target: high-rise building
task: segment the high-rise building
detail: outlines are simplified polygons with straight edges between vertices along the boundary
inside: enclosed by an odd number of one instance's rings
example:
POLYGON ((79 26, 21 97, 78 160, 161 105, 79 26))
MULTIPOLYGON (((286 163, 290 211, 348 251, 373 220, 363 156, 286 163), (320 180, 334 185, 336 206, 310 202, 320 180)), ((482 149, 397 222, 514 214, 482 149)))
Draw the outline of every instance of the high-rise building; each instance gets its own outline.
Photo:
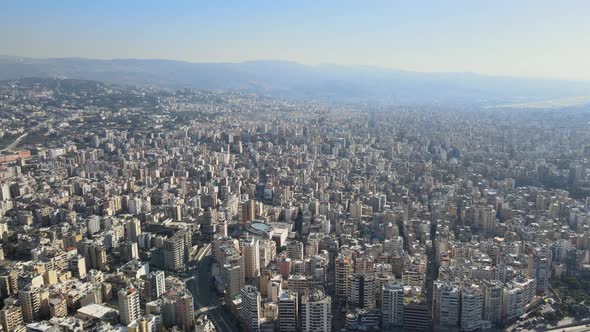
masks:
MULTIPOLYGON (((266 294, 267 292, 267 297, 270 301, 277 302, 282 291, 282 281, 280 277, 276 277, 278 278, 273 278, 268 281, 267 283, 267 287, 266 294)), ((290 290, 294 290, 298 289, 292 284, 289 285, 290 289, 290 290)))
POLYGON ((479 329, 482 325, 482 307, 483 299, 481 289, 476 285, 472 285, 468 287, 463 287, 461 291, 461 327, 462 331, 474 331, 479 329))
POLYGON ((519 286, 510 283, 505 285, 503 292, 502 301, 502 318, 504 322, 513 320, 521 316, 524 312, 524 307, 526 304, 525 297, 525 293, 523 289, 519 286))
POLYGON ((10 184, 8 183, 0 183, 0 201, 4 201, 9 200, 11 199, 10 186, 10 184))
POLYGON ((225 294, 226 298, 232 299, 239 294, 245 283, 244 270, 241 260, 231 261, 221 267, 221 272, 224 284, 225 294))
POLYGON ((162 295, 162 310, 163 326, 170 327, 176 326, 185 331, 190 331, 194 316, 194 307, 192 294, 187 290, 183 288, 178 289, 173 289, 166 292, 162 295))
POLYGON ((372 258, 371 257, 363 256, 358 256, 354 261, 354 273, 373 274, 374 272, 374 262, 372 258))
POLYGON ((289 290, 284 290, 279 294, 278 299, 278 312, 279 330, 282 332, 296 332, 298 328, 298 319, 299 311, 298 300, 298 296, 296 292, 289 290))
POLYGON ((73 275, 78 278, 84 278, 86 275, 86 260, 84 256, 78 254, 69 260, 69 268, 73 275))
POLYGON ((259 240, 254 237, 241 237, 240 240, 240 249, 243 261, 244 275, 246 279, 254 279, 258 277, 260 273, 260 261, 259 240))
POLYGON ((438 281, 434 283, 433 310, 434 316, 433 316, 435 323, 442 326, 453 327, 458 325, 460 309, 460 291, 457 285, 445 282, 440 282, 438 281))
POLYGON ((303 259, 304 255, 304 246, 302 242, 295 240, 291 240, 287 243, 286 247, 287 253, 287 257, 291 258, 293 260, 299 260, 303 259))
POLYGON ((30 286, 19 291, 19 300, 21 307, 23 319, 24 323, 30 323, 35 321, 39 319, 41 314, 41 297, 39 288, 30 286))
POLYGON ((393 255, 399 255, 399 256, 403 255, 403 239, 400 235, 389 240, 385 240, 383 244, 384 251, 393 255))
POLYGON ((133 242, 137 242, 138 241, 138 237, 141 233, 141 223, 139 219, 135 218, 134 218, 130 220, 125 224, 125 229, 126 239, 129 241, 133 242))
POLYGON ((8 306, 0 310, 0 322, 4 331, 16 332, 25 331, 23 319, 23 315, 20 307, 16 306, 8 306))
POLYGON ((260 329, 261 307, 261 296, 256 287, 250 285, 246 285, 245 287, 241 289, 240 293, 242 301, 240 310, 240 314, 247 331, 258 332, 260 329))
POLYGON ((88 240, 76 243, 78 252, 85 258, 86 266, 98 270, 104 270, 107 266, 107 253, 105 248, 102 244, 98 244, 88 240))
POLYGON ((56 296, 52 297, 49 300, 49 311, 50 317, 64 317, 68 315, 66 299, 61 295, 56 296))
POLYGON ((138 290, 134 287, 130 286, 121 289, 118 293, 118 304, 121 324, 127 325, 139 317, 140 313, 140 299, 138 290))
POLYGON ((138 242, 125 241, 120 244, 121 257, 127 261, 139 259, 139 255, 138 242))
POLYGON ((354 218, 359 219, 362 217, 363 213, 363 206, 362 202, 358 201, 357 201, 350 204, 350 209, 351 217, 354 218))
POLYGON ((551 274, 552 252, 549 248, 542 248, 536 251, 530 259, 528 267, 529 269, 528 273, 530 277, 536 279, 536 294, 540 295, 544 295, 548 291, 549 283, 549 278, 551 274))
POLYGON ((360 273, 356 273, 348 276, 348 293, 347 302, 350 306, 369 309, 373 309, 375 306, 375 279, 373 275, 360 273))
POLYGON ((351 259, 342 257, 340 257, 336 260, 335 267, 335 279, 336 297, 340 299, 346 299, 348 295, 348 278, 353 272, 353 267, 351 259))
POLYGON ((148 274, 147 278, 147 282, 146 284, 147 288, 146 293, 148 301, 153 301, 160 297, 165 291, 165 273, 162 271, 153 271, 148 274))
POLYGON ((244 223, 249 222, 255 220, 256 216, 256 201, 252 199, 251 199, 241 203, 240 214, 240 220, 244 223))
POLYGON ((157 319, 155 315, 147 314, 142 316, 136 320, 130 323, 127 327, 127 332, 158 332, 157 319))
POLYGON ((164 265, 165 269, 172 271, 180 271, 184 270, 186 266, 185 245, 186 245, 184 236, 183 231, 179 231, 172 236, 164 240, 163 250, 164 260, 164 265))
POLYGON ((395 282, 395 276, 389 272, 383 272, 381 271, 375 274, 375 293, 376 303, 377 307, 381 308, 383 295, 383 286, 390 283, 395 282))
POLYGON ((301 301, 301 331, 306 332, 332 331, 332 310, 331 303, 332 305, 331 297, 326 295, 321 289, 316 289, 302 296, 301 301))
POLYGON ((16 271, 11 271, 6 275, 0 276, 0 290, 1 294, 3 297, 7 297, 14 294, 17 294, 18 290, 18 272, 16 271))
POLYGON ((400 283, 390 283, 382 286, 382 305, 383 327, 387 328, 403 326, 404 300, 404 286, 400 283))
POLYGON ((430 313, 428 305, 424 302, 413 302, 404 305, 404 330, 409 331, 426 331, 430 327, 432 322, 430 313))
POLYGON ((492 235, 495 231, 497 224, 496 214, 496 210, 491 206, 478 206, 480 207, 475 207, 473 216, 474 220, 474 224, 479 228, 484 235, 492 235))
POLYGON ((98 216, 92 216, 87 219, 86 223, 87 227, 87 231, 88 235, 92 236, 92 235, 97 233, 101 230, 100 219, 98 216))
POLYGON ((569 278, 575 278, 580 270, 580 265, 581 267, 580 260, 580 252, 576 249, 578 248, 574 247, 568 250, 567 249, 566 258, 566 276, 569 278))
POLYGON ((276 242, 270 239, 263 239, 259 241, 260 259, 260 266, 261 270, 267 267, 276 256, 276 242))
POLYGON ((483 319, 489 321, 495 324, 500 324, 502 317, 502 305, 503 287, 503 283, 499 281, 495 280, 485 280, 482 285, 483 301, 483 319))

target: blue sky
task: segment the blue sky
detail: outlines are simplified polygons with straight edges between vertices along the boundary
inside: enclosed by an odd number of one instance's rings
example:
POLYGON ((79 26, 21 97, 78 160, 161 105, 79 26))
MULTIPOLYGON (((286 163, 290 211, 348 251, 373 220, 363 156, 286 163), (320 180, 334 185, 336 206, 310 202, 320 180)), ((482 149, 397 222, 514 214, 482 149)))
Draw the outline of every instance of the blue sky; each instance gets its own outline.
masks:
POLYGON ((590 80, 590 0, 474 0, 350 1, 346 0, 286 1, 90 1, 59 0, 55 1, 4 0, 0 12, 0 54, 37 57, 140 58, 174 59, 198 62, 231 62, 266 59, 295 61, 308 64, 330 63, 337 64, 358 64, 420 71, 467 72, 533 77, 545 77, 590 80))

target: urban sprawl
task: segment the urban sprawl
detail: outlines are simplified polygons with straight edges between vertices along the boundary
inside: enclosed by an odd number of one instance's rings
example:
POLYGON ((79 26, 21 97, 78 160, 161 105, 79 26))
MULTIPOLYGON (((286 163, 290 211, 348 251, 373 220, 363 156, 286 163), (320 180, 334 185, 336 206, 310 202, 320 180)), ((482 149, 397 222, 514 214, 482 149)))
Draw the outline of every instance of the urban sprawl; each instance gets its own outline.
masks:
POLYGON ((91 81, 32 78, 0 82, 0 303, 0 321, 3 331, 92 331, 103 332, 212 331, 464 331, 540 329, 590 323, 590 239, 590 118, 585 110, 575 108, 556 110, 525 110, 447 106, 397 106, 343 105, 275 99, 242 92, 170 90, 110 85, 91 81))

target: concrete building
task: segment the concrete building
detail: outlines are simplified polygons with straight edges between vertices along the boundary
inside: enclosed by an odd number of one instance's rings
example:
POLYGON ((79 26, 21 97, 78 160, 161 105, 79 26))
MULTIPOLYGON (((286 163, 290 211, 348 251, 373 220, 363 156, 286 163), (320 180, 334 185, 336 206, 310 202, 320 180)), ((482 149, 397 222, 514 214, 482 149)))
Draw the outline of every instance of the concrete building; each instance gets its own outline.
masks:
POLYGON ((241 289, 240 293, 242 302, 241 301, 240 315, 243 322, 247 331, 256 332, 260 331, 261 309, 261 298, 257 288, 253 286, 248 285, 241 289))
POLYGON ((162 317, 163 325, 169 328, 175 326, 186 332, 190 331, 194 318, 194 307, 192 294, 187 290, 183 288, 178 289, 172 289, 166 292, 161 296, 162 300, 162 317))
POLYGON ((120 314, 120 318, 121 324, 125 325, 129 324, 140 316, 140 299, 138 290, 134 287, 130 286, 120 290, 118 293, 118 305, 120 314))
POLYGON ((284 290, 279 294, 278 299, 278 318, 279 330, 282 332, 296 332, 298 329, 298 320, 299 313, 298 296, 296 292, 289 290, 284 290))
POLYGON ((242 256, 244 271, 244 275, 246 279, 256 279, 260 274, 260 260, 259 241, 257 238, 248 236, 240 238, 240 249, 242 256))
POLYGON ((30 287, 30 286, 25 289, 19 291, 19 300, 21 307, 23 319, 24 323, 30 323, 35 321, 39 319, 41 315, 41 298, 40 291, 38 287, 30 287))
POLYGON ((372 309, 375 307, 375 280, 374 276, 369 274, 356 273, 348 276, 348 292, 347 303, 349 306, 361 308, 372 309))
POLYGON ((245 282, 244 269, 240 259, 239 261, 231 262, 224 264, 221 268, 221 272, 224 284, 225 296, 231 299, 238 295, 240 291, 244 286, 245 282))
POLYGON ((457 285, 449 283, 436 281, 434 284, 433 307, 433 317, 435 324, 446 327, 454 327, 458 325, 460 317, 460 291, 457 285))
POLYGON ((147 276, 146 291, 147 301, 153 301, 160 297, 165 291, 165 273, 162 271, 152 271, 147 276))
POLYGON ((16 331, 14 332, 21 331, 25 331, 22 312, 20 307, 12 305, 4 308, 0 311, 0 322, 4 331, 11 331, 9 332, 16 331))
POLYGON ((474 331, 480 329, 482 325, 482 311, 483 297, 480 289, 476 284, 468 287, 463 287, 461 290, 461 331, 474 331))
POLYGON ((404 316, 403 317, 404 309, 404 288, 402 284, 398 283, 389 283, 382 286, 382 305, 383 325, 384 329, 403 326, 404 316))
POLYGON ((164 240, 163 247, 163 253, 164 265, 165 269, 172 271, 183 271, 186 267, 186 262, 187 258, 185 254, 186 254, 185 238, 182 231, 179 231, 171 237, 164 240))
POLYGON ((335 273, 335 281, 336 297, 340 299, 346 299, 348 295, 348 283, 349 277, 353 272, 353 267, 351 259, 341 257, 336 260, 335 273))
POLYGON ((491 322, 495 324, 500 324, 502 319, 502 307, 503 285, 500 281, 494 280, 487 280, 482 283, 483 303, 483 319, 491 322))
POLYGON ((301 331, 306 332, 332 331, 332 304, 331 297, 326 295, 322 290, 315 290, 302 296, 301 301, 301 331))

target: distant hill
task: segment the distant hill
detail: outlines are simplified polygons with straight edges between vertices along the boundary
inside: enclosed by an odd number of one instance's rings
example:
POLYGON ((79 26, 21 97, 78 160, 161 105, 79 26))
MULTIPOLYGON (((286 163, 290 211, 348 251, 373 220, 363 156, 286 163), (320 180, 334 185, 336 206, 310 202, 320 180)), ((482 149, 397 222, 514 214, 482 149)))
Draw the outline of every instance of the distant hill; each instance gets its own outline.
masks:
POLYGON ((284 61, 257 61, 237 63, 196 63, 167 60, 149 60, 127 59, 103 60, 72 58, 33 59, 5 56, 0 56, 0 79, 10 79, 24 77, 58 77, 102 81, 120 84, 145 85, 175 89, 182 88, 240 90, 269 96, 327 101, 390 104, 464 104, 497 105, 512 103, 527 103, 554 99, 590 96, 590 82, 585 82, 489 76, 467 73, 423 73, 363 66, 318 65, 310 66, 284 61))

